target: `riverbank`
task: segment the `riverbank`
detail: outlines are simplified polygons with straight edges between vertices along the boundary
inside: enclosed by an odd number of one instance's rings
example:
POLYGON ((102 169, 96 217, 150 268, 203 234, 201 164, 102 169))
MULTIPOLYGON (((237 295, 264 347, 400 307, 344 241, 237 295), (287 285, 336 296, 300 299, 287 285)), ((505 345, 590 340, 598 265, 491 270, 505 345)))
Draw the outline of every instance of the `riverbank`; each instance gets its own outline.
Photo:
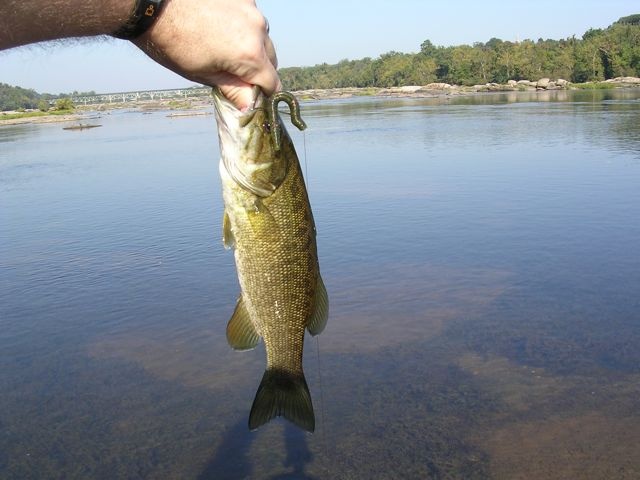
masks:
POLYGON ((334 99, 362 96, 401 97, 426 97, 471 95, 489 92, 527 92, 583 89, 640 88, 640 77, 619 77, 602 82, 595 82, 579 84, 573 84, 563 79, 556 79, 542 78, 536 81, 524 80, 511 80, 504 84, 491 83, 469 86, 453 85, 445 83, 433 83, 422 86, 407 86, 386 88, 374 87, 357 88, 353 87, 329 89, 312 89, 292 92, 301 100, 311 100, 334 99))
MULTIPOLYGON (((444 96, 467 96, 493 92, 532 92, 562 90, 589 89, 640 88, 640 77, 619 77, 608 81, 579 84, 573 84, 563 79, 555 79, 543 78, 536 81, 522 80, 511 80, 504 84, 491 83, 469 86, 452 85, 445 83, 433 83, 422 86, 407 86, 386 88, 378 87, 351 87, 327 89, 312 89, 291 92, 301 101, 340 99, 365 96, 378 97, 391 97, 424 98, 444 96)), ((19 112, 0 112, 0 126, 7 125, 76 122, 80 122, 100 112, 107 114, 112 110, 129 110, 147 112, 173 110, 182 112, 169 116, 176 117, 202 115, 204 110, 211 107, 212 103, 210 96, 203 97, 188 97, 181 101, 171 100, 149 100, 125 103, 102 104, 79 107, 75 112, 62 114, 57 113, 44 114, 35 110, 32 116, 19 112)))
POLYGON ((85 118, 88 112, 72 112, 60 114, 61 113, 44 113, 39 111, 27 112, 18 112, 10 111, 8 112, 0 112, 0 126, 5 125, 31 124, 34 123, 52 123, 61 122, 78 121, 85 118))

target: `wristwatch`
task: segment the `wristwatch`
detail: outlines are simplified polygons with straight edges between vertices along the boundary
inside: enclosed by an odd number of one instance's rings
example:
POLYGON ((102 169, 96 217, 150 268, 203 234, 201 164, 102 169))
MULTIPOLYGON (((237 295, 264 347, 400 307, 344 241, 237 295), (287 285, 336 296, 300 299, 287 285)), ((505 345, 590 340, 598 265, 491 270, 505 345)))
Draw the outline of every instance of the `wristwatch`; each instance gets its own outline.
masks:
POLYGON ((127 22, 110 35, 117 38, 129 40, 134 39, 142 34, 149 29, 159 15, 161 11, 163 0, 136 0, 133 11, 127 22))

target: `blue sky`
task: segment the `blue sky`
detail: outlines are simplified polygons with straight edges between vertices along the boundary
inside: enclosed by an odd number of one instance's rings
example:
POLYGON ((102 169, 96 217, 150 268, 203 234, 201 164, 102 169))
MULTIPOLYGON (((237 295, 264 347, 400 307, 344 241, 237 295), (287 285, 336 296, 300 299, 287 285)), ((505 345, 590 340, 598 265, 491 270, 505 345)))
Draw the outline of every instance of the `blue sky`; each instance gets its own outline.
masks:
MULTIPOLYGON (((304 1, 278 0, 257 0, 258 5, 269 21, 281 67, 334 63, 346 58, 376 57, 387 51, 416 52, 426 38, 436 45, 470 44, 495 37, 510 41, 543 38, 561 39, 574 35, 579 37, 590 27, 605 28, 620 17, 640 12, 640 4, 635 0, 537 0, 533 2, 478 1, 458 0, 454 2, 419 0, 400 0, 393 2, 378 0, 359 1, 341 0, 304 1)), ((36 45, 0 52, 0 82, 51 93, 95 90, 99 93, 144 89, 175 88, 193 85, 189 81, 157 65, 129 43, 113 39, 89 39, 36 45)))

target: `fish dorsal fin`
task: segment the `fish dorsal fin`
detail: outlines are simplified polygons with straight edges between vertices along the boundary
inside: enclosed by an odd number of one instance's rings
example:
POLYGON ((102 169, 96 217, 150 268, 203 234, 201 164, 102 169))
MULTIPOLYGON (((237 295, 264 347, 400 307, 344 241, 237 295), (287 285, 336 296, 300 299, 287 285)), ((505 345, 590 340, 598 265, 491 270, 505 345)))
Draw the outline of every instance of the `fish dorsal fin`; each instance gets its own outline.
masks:
POLYGON ((255 328, 252 323, 242 297, 240 297, 237 303, 233 314, 227 325, 226 334, 229 345, 236 350, 246 350, 253 349, 257 344, 259 340, 259 336, 255 328))
POLYGON ((308 331, 314 336, 322 333, 326 325, 328 318, 329 305, 327 292, 321 277, 319 274, 318 276, 315 298, 315 306, 314 311, 307 324, 308 331))
POLYGON ((235 247, 235 238, 232 231, 231 224, 227 211, 225 209, 223 216, 223 244, 225 248, 230 249, 235 247))

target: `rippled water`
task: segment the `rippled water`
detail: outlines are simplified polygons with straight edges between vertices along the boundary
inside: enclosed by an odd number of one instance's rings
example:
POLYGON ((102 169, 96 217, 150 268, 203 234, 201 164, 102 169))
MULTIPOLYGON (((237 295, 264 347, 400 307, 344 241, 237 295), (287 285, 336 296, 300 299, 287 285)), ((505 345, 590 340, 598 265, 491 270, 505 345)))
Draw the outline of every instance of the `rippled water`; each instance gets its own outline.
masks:
POLYGON ((303 115, 310 127, 305 135, 292 132, 305 166, 318 230, 321 267, 331 302, 330 324, 318 340, 307 339, 304 363, 318 418, 317 433, 309 436, 278 420, 252 433, 246 427, 249 408, 264 367, 264 349, 239 354, 227 346, 224 333, 238 290, 232 255, 221 246, 221 198, 217 168, 218 149, 213 116, 166 119, 166 112, 103 114, 96 129, 64 132, 59 125, 1 126, 0 130, 0 478, 636 478, 640 477, 640 152, 640 90, 595 92, 556 92, 431 99, 356 99, 303 104, 303 115))

